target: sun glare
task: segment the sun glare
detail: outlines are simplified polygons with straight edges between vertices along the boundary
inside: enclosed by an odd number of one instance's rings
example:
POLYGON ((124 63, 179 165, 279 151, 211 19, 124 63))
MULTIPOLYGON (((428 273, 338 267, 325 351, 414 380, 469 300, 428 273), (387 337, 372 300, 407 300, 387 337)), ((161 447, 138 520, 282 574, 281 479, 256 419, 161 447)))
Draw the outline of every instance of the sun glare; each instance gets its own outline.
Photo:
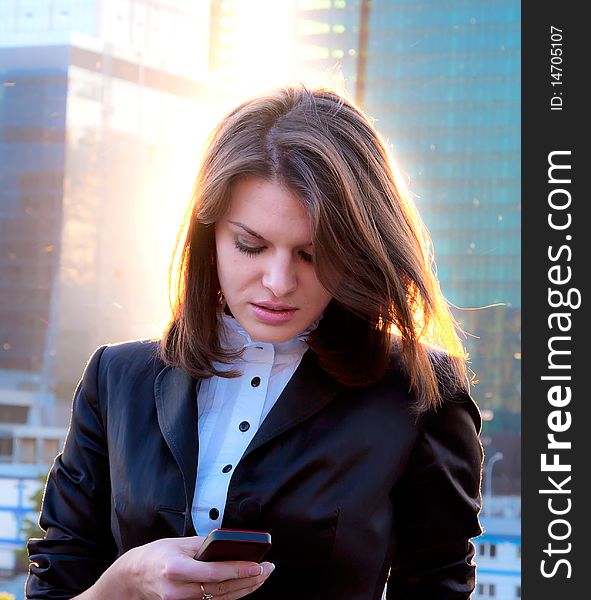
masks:
POLYGON ((233 50, 233 63, 230 70, 231 79, 235 87, 242 94, 250 95, 282 84, 292 71, 293 48, 292 46, 294 37, 290 27, 291 2, 280 2, 269 0, 234 1, 235 37, 231 42, 233 50))
POLYGON ((200 154, 212 129, 225 114, 246 99, 284 85, 302 83, 312 87, 327 86, 345 94, 343 75, 337 65, 325 72, 320 69, 311 69, 298 55, 298 35, 294 1, 254 0, 226 0, 219 5, 220 12, 211 26, 216 33, 211 38, 209 51, 216 59, 215 66, 204 77, 201 97, 196 99, 193 116, 171 114, 167 125, 177 132, 178 142, 174 149, 174 160, 161 157, 158 191, 152 194, 153 215, 145 215, 150 231, 159 233, 146 246, 146 261, 153 267, 147 286, 157 300, 157 315, 146 324, 154 336, 161 332, 170 315, 166 280, 175 242, 185 210, 190 200, 192 183, 197 173, 200 154), (179 119, 192 121, 180 127, 171 122, 179 119))

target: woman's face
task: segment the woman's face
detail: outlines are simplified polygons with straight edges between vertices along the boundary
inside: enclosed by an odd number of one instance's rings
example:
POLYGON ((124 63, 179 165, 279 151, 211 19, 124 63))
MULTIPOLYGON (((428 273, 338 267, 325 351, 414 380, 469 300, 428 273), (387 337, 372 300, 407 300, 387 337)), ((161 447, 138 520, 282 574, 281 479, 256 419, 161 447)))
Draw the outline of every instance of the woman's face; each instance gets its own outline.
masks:
POLYGON ((312 261, 313 252, 310 225, 304 205, 293 192, 279 184, 255 177, 246 177, 233 184, 229 207, 226 213, 216 224, 215 233, 219 282, 229 308, 236 319, 252 338, 260 341, 276 343, 288 340, 304 331, 320 316, 332 297, 318 281, 312 261))

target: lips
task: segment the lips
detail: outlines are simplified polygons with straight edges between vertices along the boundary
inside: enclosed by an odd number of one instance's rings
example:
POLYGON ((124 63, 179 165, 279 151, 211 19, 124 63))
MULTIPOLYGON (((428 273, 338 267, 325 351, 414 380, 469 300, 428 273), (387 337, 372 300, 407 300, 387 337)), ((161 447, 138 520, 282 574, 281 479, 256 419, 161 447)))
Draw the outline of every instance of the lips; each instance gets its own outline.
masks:
POLYGON ((264 302, 264 303, 251 303, 253 314, 256 319, 261 322, 272 325, 279 325, 287 322, 291 320, 298 309, 289 305, 264 302))
POLYGON ((269 310, 278 311, 287 311, 296 310, 296 308, 292 306, 284 304, 277 304, 265 302, 260 302, 256 303, 252 303, 259 306, 269 310))

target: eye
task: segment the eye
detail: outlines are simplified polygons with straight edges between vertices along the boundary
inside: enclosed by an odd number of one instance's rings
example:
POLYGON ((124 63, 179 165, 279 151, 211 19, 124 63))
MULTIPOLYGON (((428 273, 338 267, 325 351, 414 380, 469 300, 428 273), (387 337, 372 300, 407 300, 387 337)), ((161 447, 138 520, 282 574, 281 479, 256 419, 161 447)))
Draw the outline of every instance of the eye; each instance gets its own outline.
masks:
MULTIPOLYGON (((234 243, 236 249, 245 254, 251 256, 260 254, 260 253, 267 248, 264 246, 251 246, 242 242, 237 238, 234 243)), ((309 253, 301 251, 299 256, 307 263, 313 263, 313 256, 309 253)))
POLYGON ((261 253, 264 249, 264 247, 255 247, 247 245, 243 243, 238 240, 235 240, 235 247, 241 252, 248 255, 256 255, 261 253))

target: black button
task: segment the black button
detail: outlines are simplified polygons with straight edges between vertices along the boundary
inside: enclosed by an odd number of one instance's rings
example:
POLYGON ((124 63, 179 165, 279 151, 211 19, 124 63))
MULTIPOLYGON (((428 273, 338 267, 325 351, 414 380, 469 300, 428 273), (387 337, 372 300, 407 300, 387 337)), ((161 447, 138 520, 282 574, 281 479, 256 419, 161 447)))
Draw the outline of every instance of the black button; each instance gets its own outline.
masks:
POLYGON ((263 347, 261 346, 256 346, 256 349, 261 349, 262 351, 263 347))
POLYGON ((227 473, 232 469, 232 465, 228 464, 229 465, 225 465, 222 470, 223 473, 227 473))
POLYGON ((250 424, 246 421, 244 421, 239 424, 239 429, 241 432, 245 432, 250 428, 250 424))
POLYGON ((251 381, 251 386, 253 387, 257 387, 260 385, 261 381, 260 377, 254 377, 251 381))
POLYGON ((209 511, 209 515, 210 519, 215 520, 217 520, 219 516, 219 513, 218 509, 214 508, 213 508, 209 511))
POLYGON ((251 498, 246 498, 240 502, 238 509, 240 516, 246 519, 252 519, 258 517, 261 513, 261 507, 260 503, 256 500, 251 498))

